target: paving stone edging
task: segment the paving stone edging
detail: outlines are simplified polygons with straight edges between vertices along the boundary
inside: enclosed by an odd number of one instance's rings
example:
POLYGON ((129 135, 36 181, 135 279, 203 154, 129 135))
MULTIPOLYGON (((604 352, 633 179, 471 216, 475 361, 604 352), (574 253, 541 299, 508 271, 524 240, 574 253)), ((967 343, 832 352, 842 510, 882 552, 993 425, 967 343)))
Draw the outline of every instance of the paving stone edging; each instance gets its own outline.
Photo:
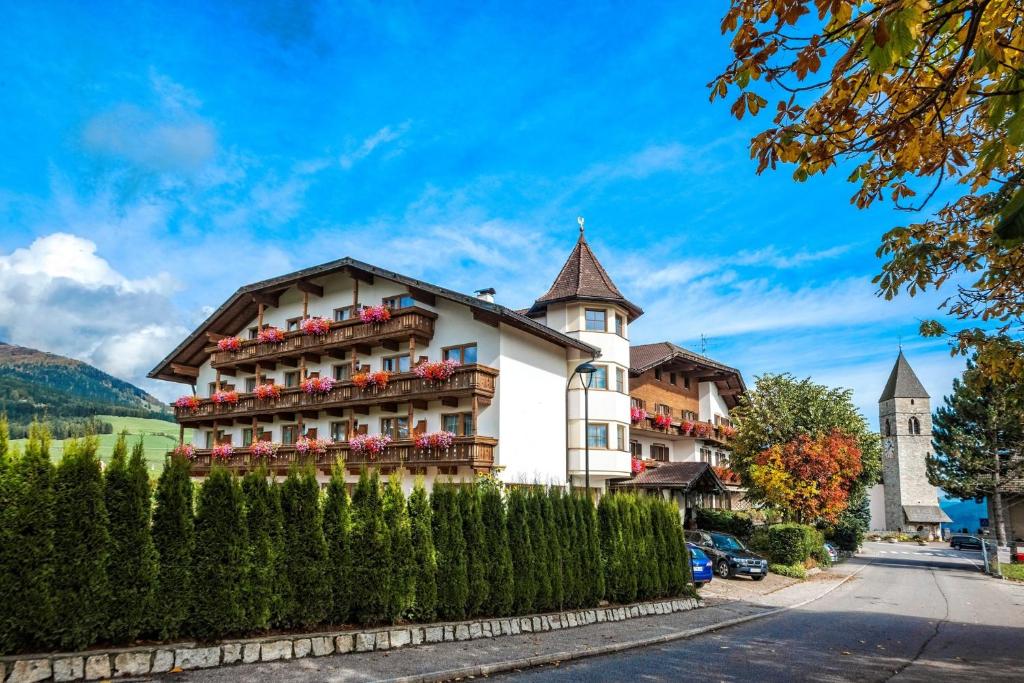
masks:
POLYGON ((227 641, 206 645, 184 642, 98 651, 0 657, 0 683, 32 683, 51 680, 56 682, 105 679, 247 663, 264 662, 397 648, 422 644, 470 640, 533 632, 542 632, 690 610, 703 606, 699 599, 683 598, 520 617, 463 621, 371 629, 285 635, 227 641))

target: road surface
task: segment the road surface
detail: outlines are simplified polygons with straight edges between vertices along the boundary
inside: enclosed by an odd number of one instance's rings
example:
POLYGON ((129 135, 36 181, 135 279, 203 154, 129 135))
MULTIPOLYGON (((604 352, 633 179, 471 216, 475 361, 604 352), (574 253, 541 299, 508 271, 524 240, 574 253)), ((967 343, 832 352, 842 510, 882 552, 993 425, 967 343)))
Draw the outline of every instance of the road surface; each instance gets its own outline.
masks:
POLYGON ((978 571, 982 555, 935 546, 923 547, 907 544, 867 543, 865 553, 849 561, 866 565, 849 581, 825 597, 801 607, 730 628, 673 643, 495 677, 519 681, 743 681, 761 683, 772 681, 971 681, 1024 681, 1024 585, 991 579, 978 571))

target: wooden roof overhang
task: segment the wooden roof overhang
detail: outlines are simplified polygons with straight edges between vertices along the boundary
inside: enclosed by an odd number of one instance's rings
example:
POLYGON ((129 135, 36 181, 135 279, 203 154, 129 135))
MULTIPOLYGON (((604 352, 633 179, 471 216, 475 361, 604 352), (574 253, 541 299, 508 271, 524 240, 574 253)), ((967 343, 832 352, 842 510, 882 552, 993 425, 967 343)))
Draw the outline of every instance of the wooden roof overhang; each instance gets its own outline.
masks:
POLYGON ((738 396, 746 392, 745 383, 740 372, 736 369, 672 345, 671 349, 661 356, 640 361, 631 360, 630 376, 637 377, 652 369, 659 369, 665 372, 674 372, 697 382, 713 381, 729 408, 734 408, 738 403, 738 396))
POLYGON ((619 481, 612 484, 612 488, 627 490, 641 489, 648 490, 676 490, 686 493, 725 493, 727 489, 710 465, 704 462, 687 461, 666 463, 649 469, 630 479, 619 481))

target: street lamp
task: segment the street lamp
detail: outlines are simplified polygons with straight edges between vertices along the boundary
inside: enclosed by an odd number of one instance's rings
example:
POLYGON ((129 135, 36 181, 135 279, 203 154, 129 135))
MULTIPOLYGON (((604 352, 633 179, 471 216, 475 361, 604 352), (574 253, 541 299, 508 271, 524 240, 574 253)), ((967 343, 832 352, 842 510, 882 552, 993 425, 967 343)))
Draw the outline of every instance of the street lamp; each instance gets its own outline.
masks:
POLYGON ((588 391, 594 374, 598 368, 589 362, 584 362, 576 367, 572 375, 569 380, 570 385, 572 380, 576 375, 580 375, 581 381, 584 391, 584 419, 585 425, 584 434, 585 456, 585 486, 586 494, 589 500, 590 495, 589 478, 589 400, 588 391))

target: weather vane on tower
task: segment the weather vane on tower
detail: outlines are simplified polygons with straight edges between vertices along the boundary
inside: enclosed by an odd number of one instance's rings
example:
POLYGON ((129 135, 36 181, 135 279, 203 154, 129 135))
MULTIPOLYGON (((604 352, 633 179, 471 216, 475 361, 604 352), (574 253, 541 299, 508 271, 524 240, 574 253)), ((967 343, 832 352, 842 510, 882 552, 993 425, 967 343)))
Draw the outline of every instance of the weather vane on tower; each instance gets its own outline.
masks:
POLYGON ((577 220, 579 227, 579 228, 581 235, 584 231, 584 217, 578 215, 577 220))

